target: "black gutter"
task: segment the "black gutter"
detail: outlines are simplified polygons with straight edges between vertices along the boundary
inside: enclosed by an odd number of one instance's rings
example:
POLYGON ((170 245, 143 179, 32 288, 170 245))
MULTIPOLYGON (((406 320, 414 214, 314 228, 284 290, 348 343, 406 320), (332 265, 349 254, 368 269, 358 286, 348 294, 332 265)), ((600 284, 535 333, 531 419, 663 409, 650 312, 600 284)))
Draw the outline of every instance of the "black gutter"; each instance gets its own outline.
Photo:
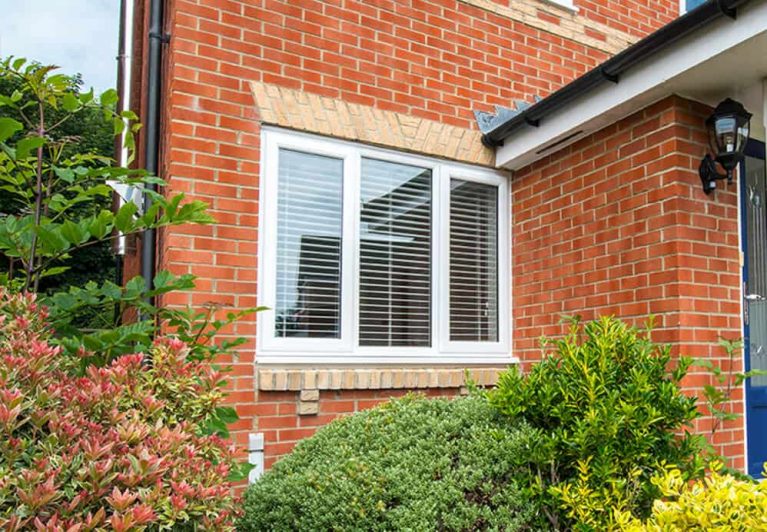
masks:
POLYGON ((539 101, 482 136, 482 141, 485 146, 492 147, 503 145, 503 141, 517 130, 526 125, 537 127, 551 113, 565 106, 581 95, 604 83, 619 83, 621 75, 634 66, 671 45, 682 38, 722 17, 736 18, 736 8, 750 0, 710 0, 678 18, 611 58, 592 70, 539 101))
MULTIPOLYGON (((160 110, 162 82, 161 76, 162 70, 162 48, 167 39, 163 32, 163 8, 164 0, 149 0, 148 62, 147 71, 147 111, 143 132, 145 136, 145 168, 150 175, 159 176, 159 139, 161 114, 160 110)), ((141 274, 145 281, 146 290, 152 290, 156 267, 156 230, 149 229, 144 232, 142 239, 141 268, 141 274)), ((148 212, 153 203, 150 195, 144 195, 144 212, 148 212)), ((146 185, 150 191, 157 191, 157 185, 146 185)))

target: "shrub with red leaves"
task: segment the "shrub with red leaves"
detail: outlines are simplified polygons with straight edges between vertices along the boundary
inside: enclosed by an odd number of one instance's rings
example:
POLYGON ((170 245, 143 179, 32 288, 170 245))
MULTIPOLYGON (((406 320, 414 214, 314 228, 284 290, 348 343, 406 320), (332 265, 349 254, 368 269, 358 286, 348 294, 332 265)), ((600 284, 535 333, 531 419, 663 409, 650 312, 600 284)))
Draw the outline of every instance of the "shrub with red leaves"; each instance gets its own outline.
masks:
POLYGON ((205 362, 188 360, 186 344, 170 337, 157 340, 148 356, 137 354, 119 357, 106 367, 89 367, 84 375, 78 376, 79 361, 63 355, 52 343, 46 325, 46 310, 35 303, 34 296, 10 295, 0 288, 0 530, 36 529, 49 531, 126 530, 183 528, 230 530, 236 502, 227 479, 236 462, 233 452, 219 436, 205 435, 201 429, 223 399, 221 375, 205 362))

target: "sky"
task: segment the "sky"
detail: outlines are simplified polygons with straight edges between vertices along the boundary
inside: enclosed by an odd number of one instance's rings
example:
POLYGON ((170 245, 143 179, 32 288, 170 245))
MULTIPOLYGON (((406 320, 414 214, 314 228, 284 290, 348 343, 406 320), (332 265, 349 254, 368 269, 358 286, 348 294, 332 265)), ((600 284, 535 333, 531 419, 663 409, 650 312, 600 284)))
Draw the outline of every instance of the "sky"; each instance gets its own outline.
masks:
POLYGON ((94 87, 97 93, 116 85, 116 61, 118 38, 120 0, 0 0, 0 58, 10 55, 36 60, 44 64, 54 64, 61 67, 60 72, 71 75, 81 72, 85 88, 94 87))

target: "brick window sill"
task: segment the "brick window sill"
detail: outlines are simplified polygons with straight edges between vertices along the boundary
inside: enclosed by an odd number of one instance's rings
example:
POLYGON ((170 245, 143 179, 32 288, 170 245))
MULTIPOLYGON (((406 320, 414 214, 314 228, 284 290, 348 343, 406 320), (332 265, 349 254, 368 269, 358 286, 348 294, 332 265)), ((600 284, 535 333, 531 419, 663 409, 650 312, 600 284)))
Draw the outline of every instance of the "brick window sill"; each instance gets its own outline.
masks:
POLYGON ((470 381, 480 386, 492 386, 497 382, 499 374, 504 371, 506 367, 476 367, 436 368, 421 367, 417 368, 341 368, 337 369, 323 368, 257 368, 257 382, 259 391, 349 390, 426 389, 443 388, 462 388, 470 381))

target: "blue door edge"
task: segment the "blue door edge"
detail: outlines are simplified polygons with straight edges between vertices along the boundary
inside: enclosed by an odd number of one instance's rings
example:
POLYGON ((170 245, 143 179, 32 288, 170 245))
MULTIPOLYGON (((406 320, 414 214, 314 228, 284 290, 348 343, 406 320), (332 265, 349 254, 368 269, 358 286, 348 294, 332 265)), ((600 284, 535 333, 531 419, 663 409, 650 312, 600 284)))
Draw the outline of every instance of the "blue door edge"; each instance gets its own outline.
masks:
POLYGON ((753 139, 749 139, 744 152, 746 156, 762 159, 765 159, 765 142, 753 139))
MULTIPOLYGON (((747 210, 746 199, 745 160, 740 163, 738 184, 740 196, 740 216, 741 242, 740 246, 743 259, 741 271, 741 290, 744 291, 748 276, 748 231, 746 214, 747 210)), ((762 469, 761 464, 751 463, 750 458, 753 453, 751 440, 752 432, 748 430, 749 418, 750 411, 749 406, 753 400, 747 380, 744 384, 744 428, 745 440, 744 444, 746 473, 756 478, 761 475, 762 469)), ((745 372, 751 368, 750 353, 750 326, 745 319, 743 306, 741 312, 741 318, 743 325, 743 346, 742 353, 745 372)), ((765 143, 754 139, 749 139, 745 149, 745 156, 765 160, 765 143)), ((747 304, 744 297, 746 292, 742 292, 741 306, 747 304)))

